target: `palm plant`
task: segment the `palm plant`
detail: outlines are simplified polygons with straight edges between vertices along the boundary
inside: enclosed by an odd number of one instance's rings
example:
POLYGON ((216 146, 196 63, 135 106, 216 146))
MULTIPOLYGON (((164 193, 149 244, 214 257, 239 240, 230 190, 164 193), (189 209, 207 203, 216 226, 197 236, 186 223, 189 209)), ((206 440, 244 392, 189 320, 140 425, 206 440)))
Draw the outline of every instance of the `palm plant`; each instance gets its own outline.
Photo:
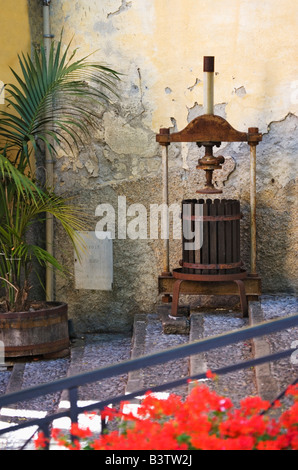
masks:
POLYGON ((74 61, 76 51, 69 55, 70 43, 63 53, 61 40, 56 48, 52 45, 48 59, 42 46, 39 54, 36 50, 32 61, 29 55, 19 57, 22 76, 13 71, 17 84, 6 85, 7 107, 0 116, 0 280, 6 291, 5 302, 7 311, 24 311, 28 306, 28 297, 30 289, 29 276, 32 266, 33 260, 44 266, 48 263, 57 269, 63 270, 57 259, 44 249, 28 242, 27 232, 34 220, 44 220, 45 214, 50 214, 61 223, 70 240, 77 249, 78 240, 76 231, 85 229, 83 213, 66 200, 56 195, 52 188, 42 188, 33 177, 32 158, 42 142, 52 155, 65 143, 70 150, 74 145, 78 146, 87 134, 95 116, 95 104, 110 103, 109 95, 115 94, 116 82, 119 78, 118 74, 109 68, 88 61, 88 57, 74 61))

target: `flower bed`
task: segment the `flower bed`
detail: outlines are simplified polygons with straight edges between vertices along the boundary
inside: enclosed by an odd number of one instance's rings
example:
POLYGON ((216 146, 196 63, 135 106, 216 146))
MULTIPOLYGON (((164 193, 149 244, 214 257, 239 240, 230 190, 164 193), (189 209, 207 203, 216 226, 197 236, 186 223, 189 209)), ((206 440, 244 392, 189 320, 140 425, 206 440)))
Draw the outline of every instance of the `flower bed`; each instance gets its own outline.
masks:
MULTIPOLYGON (((229 398, 222 396, 211 390, 205 385, 196 385, 184 401, 177 395, 169 395, 167 399, 158 399, 148 391, 138 410, 137 415, 128 414, 107 408, 103 413, 106 418, 119 420, 118 430, 106 433, 96 438, 88 428, 82 429, 76 424, 72 425, 71 432, 74 440, 71 440, 58 429, 52 429, 52 439, 66 449, 75 450, 298 450, 298 385, 289 387, 285 395, 293 397, 293 405, 283 412, 280 403, 274 403, 275 414, 279 417, 270 417, 268 413, 263 413, 270 408, 270 403, 258 397, 247 397, 242 400, 239 407, 235 407, 229 398)), ((47 445, 43 435, 39 434, 35 447, 40 448, 47 445)), ((209 378, 213 375, 209 373, 209 378)))

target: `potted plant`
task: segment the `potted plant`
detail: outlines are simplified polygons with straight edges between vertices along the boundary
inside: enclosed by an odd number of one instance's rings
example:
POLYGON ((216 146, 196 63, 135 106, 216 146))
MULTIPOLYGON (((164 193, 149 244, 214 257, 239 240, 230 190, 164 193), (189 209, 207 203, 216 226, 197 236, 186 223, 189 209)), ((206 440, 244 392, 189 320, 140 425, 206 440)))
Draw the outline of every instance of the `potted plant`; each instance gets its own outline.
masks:
POLYGON ((62 146, 66 144, 70 149, 82 142, 94 120, 96 103, 110 103, 108 95, 115 92, 115 84, 119 77, 118 72, 99 64, 89 62, 87 57, 78 60, 74 59, 76 51, 70 55, 70 43, 63 53, 61 39, 56 46, 52 45, 48 58, 42 46, 40 52, 35 51, 33 61, 29 55, 19 57, 22 76, 13 71, 17 85, 7 85, 5 89, 7 107, 0 113, 0 286, 5 293, 0 308, 0 339, 4 344, 6 357, 54 353, 68 348, 67 305, 55 302, 42 304, 41 308, 32 304, 29 294, 32 287, 30 277, 34 264, 44 266, 51 265, 53 269, 64 271, 64 267, 60 265, 55 257, 46 249, 31 242, 27 235, 34 221, 45 219, 45 215, 50 214, 62 227, 77 251, 79 242, 76 232, 86 227, 83 213, 67 200, 55 194, 53 188, 41 185, 34 176, 34 155, 39 151, 41 143, 52 156, 62 146))

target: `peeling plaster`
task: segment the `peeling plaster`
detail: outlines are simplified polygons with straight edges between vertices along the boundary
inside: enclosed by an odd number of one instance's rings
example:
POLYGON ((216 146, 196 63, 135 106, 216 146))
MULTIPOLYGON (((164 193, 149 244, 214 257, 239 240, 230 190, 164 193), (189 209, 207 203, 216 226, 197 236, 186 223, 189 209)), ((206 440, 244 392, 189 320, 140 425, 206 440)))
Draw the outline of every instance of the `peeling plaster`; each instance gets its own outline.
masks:
POLYGON ((128 124, 143 115, 146 111, 146 109, 143 102, 143 97, 144 93, 142 83, 142 77, 140 68, 138 66, 137 70, 139 82, 139 86, 135 85, 134 84, 132 88, 134 89, 135 93, 140 93, 140 100, 141 112, 129 119, 128 119, 127 123, 126 123, 122 125, 124 126, 127 124, 128 124))
POLYGON ((116 11, 110 12, 107 14, 107 18, 121 14, 123 12, 128 10, 132 6, 132 2, 131 1, 129 2, 125 0, 122 0, 122 2, 118 9, 116 11))
POLYGON ((188 171, 190 170, 189 166, 187 162, 189 148, 189 144, 187 142, 183 142, 181 143, 181 147, 182 163, 182 167, 184 170, 188 171))
POLYGON ((202 83, 202 80, 201 80, 197 78, 196 79, 195 84, 189 87, 188 88, 189 91, 193 91, 196 86, 201 83, 202 83))
POLYGON ((148 134, 142 127, 133 128, 128 121, 112 112, 106 112, 103 119, 105 130, 105 141, 113 152, 119 155, 127 155, 131 154, 136 155, 144 155, 144 152, 151 150, 148 134))
POLYGON ((246 90, 244 86, 242 86, 234 89, 234 93, 239 97, 242 97, 246 95, 246 90))

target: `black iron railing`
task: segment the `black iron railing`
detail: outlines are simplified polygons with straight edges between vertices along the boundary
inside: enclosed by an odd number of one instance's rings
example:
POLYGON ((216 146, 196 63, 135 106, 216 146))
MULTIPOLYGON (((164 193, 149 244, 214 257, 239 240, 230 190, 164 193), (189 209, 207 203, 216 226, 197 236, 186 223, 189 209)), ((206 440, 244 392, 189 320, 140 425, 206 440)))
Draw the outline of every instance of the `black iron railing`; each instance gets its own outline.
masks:
MULTIPOLYGON (((65 417, 70 418, 71 422, 77 422, 79 414, 89 411, 100 411, 110 404, 115 405, 145 394, 147 389, 139 390, 130 394, 121 395, 84 406, 78 406, 78 392, 80 387, 88 383, 96 382, 104 379, 174 360, 202 353, 246 340, 267 335, 293 327, 298 326, 298 314, 289 317, 262 323, 257 325, 244 328, 225 334, 214 336, 149 355, 121 362, 117 364, 87 372, 5 395, 0 398, 0 409, 5 406, 12 405, 22 401, 31 399, 51 393, 68 390, 70 406, 68 409, 37 419, 32 419, 14 426, 9 426, 0 430, 0 436, 7 433, 11 433, 28 427, 35 426, 45 434, 49 438, 51 424, 54 420, 65 417)), ((220 375, 274 361, 290 356, 297 348, 291 348, 287 350, 213 370, 215 374, 220 375)), ((206 374, 202 373, 194 376, 183 377, 172 382, 149 388, 152 393, 168 390, 186 383, 190 380, 198 380, 206 378, 206 374)))

